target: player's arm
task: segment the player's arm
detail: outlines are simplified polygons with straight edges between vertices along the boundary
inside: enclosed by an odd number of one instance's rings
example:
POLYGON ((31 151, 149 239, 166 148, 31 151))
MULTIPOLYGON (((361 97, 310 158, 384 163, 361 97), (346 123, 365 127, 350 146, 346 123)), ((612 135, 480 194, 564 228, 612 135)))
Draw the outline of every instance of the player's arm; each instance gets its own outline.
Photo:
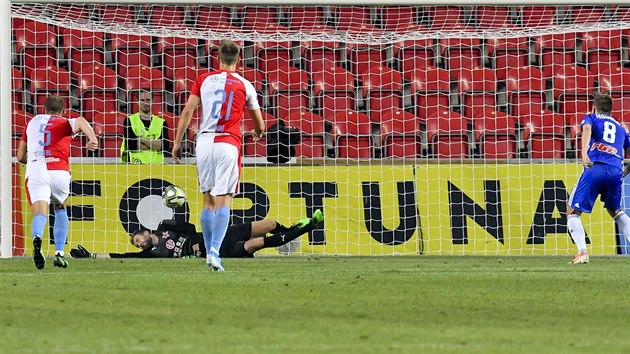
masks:
POLYGON ((78 117, 80 118, 76 118, 74 125, 74 132, 76 133, 81 132, 88 137, 87 149, 90 151, 95 151, 98 147, 98 140, 92 128, 88 122, 82 117, 78 117))
POLYGON ((588 168, 592 167, 592 162, 591 162, 589 157, 588 156, 588 152, 590 140, 592 135, 592 131, 591 126, 590 124, 583 124, 582 127, 582 134, 581 138, 582 148, 582 157, 583 163, 586 168, 588 168))
POLYGON ((19 163, 26 164, 27 162, 27 145, 25 141, 21 140, 19 144, 17 152, 17 156, 16 156, 19 163))
POLYGON ((250 115, 252 119, 254 122, 254 128, 251 133, 254 137, 254 141, 258 140, 263 134, 265 130, 265 123, 264 123, 260 109, 252 109, 254 110, 250 110, 250 115))
POLYGON ((191 94, 180 116, 176 132, 175 138, 173 143, 172 154, 173 159, 177 162, 179 160, 181 153, 181 145, 184 134, 190 123, 193 114, 197 107, 200 103, 200 97, 196 95, 191 94))

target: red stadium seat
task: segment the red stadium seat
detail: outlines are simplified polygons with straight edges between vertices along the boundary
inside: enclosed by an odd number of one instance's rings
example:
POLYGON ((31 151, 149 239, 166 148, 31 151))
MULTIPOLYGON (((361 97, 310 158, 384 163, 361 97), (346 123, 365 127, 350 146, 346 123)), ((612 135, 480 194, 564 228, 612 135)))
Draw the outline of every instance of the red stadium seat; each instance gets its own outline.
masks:
POLYGON ((520 12, 521 26, 526 28, 533 27, 548 27, 553 25, 555 21, 556 11, 556 6, 521 6, 519 12, 520 12))
POLYGON ((432 112, 438 109, 450 106, 450 76, 448 71, 444 69, 431 67, 421 68, 412 71, 408 77, 411 81, 411 94, 413 95, 416 109, 416 115, 422 119, 426 119, 432 112))
POLYGON ((174 70, 174 76, 173 74, 174 81, 173 85, 174 97, 176 112, 181 112, 181 111, 186 103, 190 94, 190 91, 194 82, 199 76, 199 70, 195 67, 187 67, 183 68, 178 68, 174 70))
MULTIPOLYGON (((257 69, 265 73, 275 70, 288 70, 288 68, 292 66, 293 56, 293 43, 290 41, 273 42, 269 41, 254 41, 252 50, 255 55, 257 69)), ((289 33, 289 29, 281 25, 271 23, 263 27, 255 29, 260 33, 270 34, 283 33, 289 33)))
POLYGON ((54 18, 59 21, 70 21, 82 23, 87 23, 90 18, 90 13, 88 5, 82 4, 57 4, 59 5, 52 5, 57 7, 54 11, 54 18))
POLYGON ((603 20, 606 10, 606 6, 571 6, 570 13, 574 23, 578 24, 599 22, 603 20))
POLYGON ((384 112, 404 108, 403 96, 404 84, 402 73, 384 66, 372 66, 360 76, 363 83, 363 95, 367 101, 367 109, 371 116, 378 116, 384 112))
POLYGON ((585 113, 591 111, 591 101, 593 97, 594 91, 593 75, 587 69, 573 65, 566 66, 557 68, 553 78, 554 98, 558 105, 558 112, 566 114, 581 113, 585 113))
POLYGON ((74 74, 82 65, 89 64, 105 64, 105 55, 104 32, 98 32, 84 31, 76 29, 63 28, 61 30, 64 46, 64 57, 69 60, 69 66, 70 72, 74 74))
POLYGON ((22 133, 26 127, 28 123, 34 116, 30 113, 24 111, 18 110, 12 110, 12 135, 14 136, 21 137, 22 133))
POLYGON ((178 29, 185 26, 185 6, 163 5, 148 5, 146 11, 149 15, 149 25, 152 26, 172 28, 178 29))
POLYGON ((64 69, 54 66, 38 68, 31 71, 30 79, 31 81, 31 85, 30 89, 33 96, 31 102, 35 105, 37 114, 41 114, 45 113, 44 103, 48 95, 53 94, 57 94, 63 97, 65 102, 64 106, 69 109, 69 100, 71 89, 71 82, 70 73, 64 69))
POLYGON ((400 110, 385 112, 380 118, 380 131, 384 157, 405 157, 409 158, 418 157, 422 155, 421 134, 419 120, 414 114, 400 110))
MULTIPOLYGON (((254 128, 254 124, 251 118, 249 110, 245 110, 244 116, 242 121, 243 143, 243 156, 248 157, 266 157, 266 140, 265 136, 256 142, 253 139, 251 132, 254 128)), ((277 122, 277 118, 272 115, 265 112, 266 111, 261 111, 263 119, 267 127, 269 127, 277 122)))
MULTIPOLYGON (((303 67, 308 71, 317 71, 324 67, 340 66, 342 62, 342 50, 340 47, 340 43, 336 41, 312 41, 306 40, 300 42, 300 52, 303 59, 303 67)), ((335 30, 333 28, 325 26, 318 26, 301 31, 313 34, 322 33, 328 33, 333 34, 335 30)))
POLYGON ((291 6, 287 8, 287 12, 289 21, 289 26, 291 30, 299 30, 308 29, 325 24, 324 8, 320 6, 291 6))
POLYGON ((212 29, 222 26, 230 25, 231 21, 230 20, 231 15, 229 7, 223 6, 198 6, 197 9, 196 24, 196 28, 201 30, 205 30, 212 29))
POLYGON ((349 61, 349 67, 351 72, 357 76, 363 74, 373 66, 378 66, 382 65, 386 55, 386 49, 381 45, 369 45, 349 43, 346 46, 346 54, 349 61))
POLYGON ((429 21, 430 23, 429 27, 433 30, 448 30, 464 26, 464 18, 461 7, 457 6, 428 6, 424 10, 425 16, 429 21))
POLYGON ((379 8, 381 20, 381 25, 384 30, 394 32, 399 32, 406 31, 409 27, 413 27, 417 25, 416 7, 408 6, 384 6, 379 8))
POLYGON ((441 50, 441 54, 447 64, 448 69, 451 71, 451 76, 455 77, 458 71, 464 69, 471 69, 475 67, 483 66, 482 59, 482 44, 480 38, 444 38, 439 41, 441 50))
POLYGON ((623 21, 627 22, 630 21, 630 7, 628 6, 622 6, 618 5, 615 10, 615 19, 618 21, 623 21))
POLYGON ((474 112, 474 123, 475 141, 479 143, 484 158, 491 159, 503 159, 516 157, 517 147, 516 119, 491 107, 487 107, 474 112))
POLYGON ((174 140, 177 128, 178 122, 179 122, 178 117, 174 114, 170 112, 166 111, 159 111, 161 112, 156 112, 155 115, 163 119, 164 119, 166 125, 167 125, 168 131, 169 137, 168 135, 168 140, 172 142, 174 140))
POLYGON ((30 22, 35 22, 29 18, 36 18, 47 10, 48 4, 20 4, 19 8, 15 9, 12 9, 12 15, 26 15, 28 18, 25 18, 14 16, 11 17, 11 28, 15 29, 17 28, 24 27, 25 23, 30 22))
POLYGON ((111 33, 111 48, 113 52, 116 63, 116 70, 118 74, 124 78, 129 77, 128 72, 132 67, 145 66, 151 66, 152 62, 151 58, 152 54, 151 45, 151 36, 140 36, 132 34, 122 33, 111 33))
POLYGON ((370 158, 373 156, 373 148, 370 118, 366 115, 362 113, 353 111, 339 112, 335 117, 335 121, 333 124, 333 137, 337 151, 337 158, 343 158, 357 159, 370 158))
POLYGON ((462 106, 461 110, 465 116, 472 117, 473 110, 478 107, 495 107, 497 102, 496 94, 497 88, 496 76, 493 70, 485 68, 475 68, 471 70, 464 70, 460 71, 458 86, 458 90, 461 98, 460 102, 462 106))
POLYGON ((536 68, 527 66, 510 70, 506 78, 506 87, 508 106, 508 111, 515 116, 527 115, 533 112, 538 112, 544 109, 547 100, 546 93, 546 81, 541 70, 536 68))
POLYGON ((433 157, 442 158, 467 158, 469 151, 469 141, 468 122, 466 118, 455 112, 447 110, 436 110, 426 119, 427 139, 433 157))
POLYGON ((393 43, 393 57, 396 58, 398 68, 404 75, 418 68, 422 68, 431 66, 435 66, 436 53, 435 52, 435 45, 432 39, 423 39, 419 40, 409 40, 393 43))
POLYGON ((325 123, 324 118, 307 110, 301 110, 297 111, 292 111, 287 118, 287 123, 292 126, 301 130, 301 143, 296 148, 296 157, 317 158, 325 157, 327 151, 325 144, 325 123))
POLYGON ((479 29, 487 29, 508 28, 513 27, 510 17, 510 8, 501 6, 473 6, 473 13, 475 14, 477 21, 477 25, 479 29))
POLYGON ((24 27, 14 29, 15 43, 15 49, 19 56, 25 77, 30 77, 31 71, 35 68, 53 66, 57 65, 57 34, 55 28, 40 22, 29 21, 24 23, 24 27))
POLYGON ((24 106, 24 78, 21 71, 13 66, 12 69, 12 110, 23 110, 24 106))
POLYGON ((525 117, 521 117, 521 122, 524 126, 523 134, 523 138, 529 146, 530 152, 530 157, 535 159, 560 158, 564 158, 564 152, 565 134, 564 136, 565 125, 562 115, 546 110, 525 117))
POLYGON ((496 71, 497 79, 502 81, 505 80, 509 72, 515 69, 529 65, 529 46, 527 37, 516 37, 514 38, 489 38, 486 45, 487 51, 496 71))
POLYGON ((123 121, 127 118, 127 114, 117 111, 111 111, 107 112, 100 112, 95 114, 93 118, 93 123, 96 134, 96 126, 100 127, 99 128, 99 135, 123 135, 123 121))
POLYGON ((308 80, 308 75, 305 71, 295 68, 290 68, 288 71, 280 70, 270 72, 267 77, 270 100, 271 107, 275 109, 277 117, 283 119, 287 117, 291 110, 298 110, 310 107, 310 94, 308 80))
POLYGON ((275 25, 279 25, 279 16, 277 7, 257 6, 245 6, 242 8, 243 24, 243 28, 250 31, 266 27, 269 25, 273 26, 275 25))
POLYGON ((350 30, 350 28, 363 25, 372 25, 371 16, 371 12, 370 7, 364 6, 336 6, 334 9, 335 16, 337 20, 337 29, 340 31, 346 31, 350 30))
POLYGON ((152 106, 153 113, 154 112, 162 111, 162 107, 164 100, 164 91, 165 87, 164 78, 162 72, 154 68, 144 67, 135 67, 130 69, 126 81, 126 85, 128 105, 128 113, 136 113, 138 110, 138 102, 139 92, 142 88, 151 91, 153 99, 152 106))
POLYGON ((338 112, 343 112, 355 109, 355 95, 353 75, 348 71, 340 67, 333 66, 322 69, 324 70, 312 72, 313 93, 315 100, 315 104, 318 108, 320 115, 327 119, 334 116, 338 112))
POLYGON ((585 54, 585 61, 590 72, 596 75, 602 72, 611 70, 614 68, 622 66, 622 52, 623 48, 622 41, 622 30, 611 30, 609 31, 590 31, 582 34, 582 50, 585 54))
POLYGON ((552 34, 535 37, 535 52, 540 55, 540 64, 543 72, 546 78, 550 78, 553 76, 554 72, 557 67, 576 63, 576 33, 568 32, 569 33, 552 34))
POLYGON ((135 10, 134 6, 117 4, 115 5, 94 4, 94 12, 97 17, 100 18, 102 22, 108 23, 125 24, 132 24, 136 22, 135 10))
POLYGON ((618 67, 611 70, 600 73, 599 80, 599 92, 610 94, 613 99, 613 115, 618 113, 630 111, 630 69, 618 67))
POLYGON ((94 115, 99 112, 118 111, 118 77, 116 72, 99 64, 94 65, 84 65, 78 72, 78 90, 77 94, 82 103, 81 110, 88 121, 91 121, 94 115))
POLYGON ((162 64, 164 68, 165 77, 172 80, 174 79, 174 71, 179 68, 192 67, 197 67, 197 48, 198 46, 197 39, 193 38, 167 37, 159 37, 157 43, 157 51, 161 57, 162 64))

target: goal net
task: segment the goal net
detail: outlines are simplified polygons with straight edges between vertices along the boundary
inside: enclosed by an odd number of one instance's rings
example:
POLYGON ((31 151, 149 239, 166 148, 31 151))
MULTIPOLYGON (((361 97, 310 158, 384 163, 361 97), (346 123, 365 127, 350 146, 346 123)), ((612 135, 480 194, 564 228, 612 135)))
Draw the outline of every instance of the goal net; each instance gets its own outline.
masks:
MULTIPOLYGON (((241 193, 234 199, 232 222, 240 223, 272 218, 287 226, 322 209, 326 220, 315 230, 279 250, 262 250, 259 254, 406 255, 568 255, 576 250, 566 230, 566 202, 581 172, 579 145, 580 121, 597 93, 610 93, 614 99, 614 117, 630 124, 630 70, 628 66, 629 7, 619 6, 209 6, 186 3, 176 5, 72 4, 15 3, 11 7, 12 45, 11 49, 13 157, 27 120, 42 112, 47 95, 54 93, 66 98, 66 117, 85 116, 99 136, 100 148, 96 153, 86 151, 84 135, 74 138, 71 147, 72 186, 67 208, 71 219, 67 250, 80 244, 94 252, 132 252, 128 234, 142 227, 153 231, 161 219, 186 219, 198 226, 203 201, 197 184, 194 149, 200 110, 194 117, 184 141, 185 163, 176 165, 167 158, 164 164, 129 164, 120 159, 126 117, 143 110, 162 118, 169 130, 164 145, 169 146, 195 77, 218 68, 217 51, 221 39, 232 39, 243 48, 238 72, 253 83, 268 127, 280 120, 301 130, 301 139, 288 163, 268 163, 265 141, 253 142, 251 118, 245 113, 241 193), (185 190, 188 203, 174 211, 161 204, 161 191, 171 183, 185 190)), ((30 254, 31 215, 24 187, 24 169, 13 159, 13 255, 30 254)), ((592 214, 583 217, 592 254, 616 254, 620 241, 612 221, 598 204, 592 214)), ((44 239, 50 240, 54 216, 52 212, 44 239)))

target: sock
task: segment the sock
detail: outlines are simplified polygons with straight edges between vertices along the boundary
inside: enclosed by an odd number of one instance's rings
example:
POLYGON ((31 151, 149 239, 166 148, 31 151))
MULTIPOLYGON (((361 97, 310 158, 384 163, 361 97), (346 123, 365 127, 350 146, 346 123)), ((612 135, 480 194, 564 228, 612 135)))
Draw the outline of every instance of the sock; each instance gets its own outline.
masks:
POLYGON ((32 221, 32 236, 33 240, 36 236, 40 237, 43 237, 44 228, 46 224, 48 219, 46 215, 40 214, 35 214, 32 221))
POLYGON ((618 226, 618 227, 622 232, 625 238, 629 243, 630 241, 630 217, 623 211, 616 215, 615 215, 614 219, 618 226))
POLYGON ((213 225, 212 226, 212 235, 211 250, 218 254, 222 243, 229 225, 230 219, 230 208, 224 206, 217 209, 213 225))
POLYGON ((299 228, 295 227, 291 228, 286 231, 268 236, 263 239, 265 248, 272 247, 277 247, 285 244, 312 230, 314 228, 312 222, 307 225, 303 227, 299 228))
POLYGON ((276 227, 269 232, 272 234, 276 234, 281 232, 285 232, 291 230, 291 228, 287 228, 287 227, 283 225, 278 222, 276 222, 276 227))
POLYGON ((67 237, 69 221, 66 209, 59 209, 55 211, 55 219, 53 227, 53 232, 55 243, 55 253, 64 256, 64 249, 67 237))
POLYGON ((586 244, 586 240, 585 231, 583 225, 581 221, 580 216, 573 214, 567 217, 567 227, 572 238, 578 248, 579 253, 587 253, 586 244))
POLYGON ((215 211, 209 209, 203 208, 201 215, 201 224, 204 243, 206 250, 206 254, 210 253, 212 238, 213 232, 212 234, 213 225, 215 217, 215 211))

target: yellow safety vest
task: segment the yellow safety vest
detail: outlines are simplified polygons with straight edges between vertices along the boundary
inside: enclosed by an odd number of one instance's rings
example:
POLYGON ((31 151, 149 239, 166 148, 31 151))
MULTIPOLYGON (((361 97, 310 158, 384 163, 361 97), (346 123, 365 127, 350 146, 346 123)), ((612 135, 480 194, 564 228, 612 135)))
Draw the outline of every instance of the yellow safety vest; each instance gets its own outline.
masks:
MULTIPOLYGON (((138 112, 129 116, 132 129, 136 136, 152 140, 160 140, 163 128, 164 120, 158 116, 152 115, 150 124, 148 129, 146 128, 138 112)), ((125 140, 124 138, 121 147, 121 157, 123 162, 127 162, 144 164, 163 163, 164 161, 164 155, 162 151, 145 150, 137 151, 126 151, 125 140)))

